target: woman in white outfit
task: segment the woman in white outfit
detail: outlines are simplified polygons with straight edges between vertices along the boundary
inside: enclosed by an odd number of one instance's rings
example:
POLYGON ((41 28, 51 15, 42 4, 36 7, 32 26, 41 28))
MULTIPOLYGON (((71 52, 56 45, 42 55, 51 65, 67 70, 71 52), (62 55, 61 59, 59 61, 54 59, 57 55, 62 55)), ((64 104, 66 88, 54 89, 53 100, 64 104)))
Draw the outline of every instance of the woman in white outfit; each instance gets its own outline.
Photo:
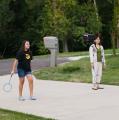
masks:
POLYGON ((94 44, 91 45, 89 49, 90 59, 92 71, 92 77, 93 89, 92 87, 93 90, 104 89, 100 87, 100 84, 102 76, 102 68, 105 68, 105 60, 104 49, 102 45, 101 44, 100 36, 97 34, 96 36, 95 34, 94 44))

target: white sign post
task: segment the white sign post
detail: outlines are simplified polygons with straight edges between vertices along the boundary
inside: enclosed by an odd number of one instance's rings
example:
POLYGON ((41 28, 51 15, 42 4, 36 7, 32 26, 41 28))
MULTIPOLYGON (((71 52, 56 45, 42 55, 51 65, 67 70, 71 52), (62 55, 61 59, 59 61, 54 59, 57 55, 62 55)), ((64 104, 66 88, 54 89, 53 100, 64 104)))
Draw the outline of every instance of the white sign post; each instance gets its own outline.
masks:
POLYGON ((49 49, 51 53, 50 58, 50 67, 55 67, 57 64, 57 54, 59 49, 58 38, 53 36, 50 36, 42 38, 44 39, 44 42, 45 48, 49 49))

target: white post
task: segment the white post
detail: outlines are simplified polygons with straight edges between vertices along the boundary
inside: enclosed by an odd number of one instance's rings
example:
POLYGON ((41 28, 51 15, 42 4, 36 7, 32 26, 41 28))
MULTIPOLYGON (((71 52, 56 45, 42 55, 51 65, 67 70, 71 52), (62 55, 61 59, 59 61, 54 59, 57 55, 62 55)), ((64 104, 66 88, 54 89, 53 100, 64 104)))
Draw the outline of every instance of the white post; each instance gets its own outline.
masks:
POLYGON ((44 37, 44 41, 45 47, 49 49, 51 54, 50 57, 50 67, 54 67, 57 66, 57 55, 59 48, 58 40, 57 37, 49 36, 48 37, 44 37))

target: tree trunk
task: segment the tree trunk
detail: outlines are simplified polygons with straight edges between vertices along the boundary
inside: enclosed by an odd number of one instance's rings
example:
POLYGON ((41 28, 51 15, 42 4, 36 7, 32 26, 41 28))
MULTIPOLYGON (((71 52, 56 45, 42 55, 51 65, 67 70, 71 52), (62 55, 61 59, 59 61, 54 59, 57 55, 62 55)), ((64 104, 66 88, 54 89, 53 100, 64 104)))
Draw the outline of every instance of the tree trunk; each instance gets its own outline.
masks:
POLYGON ((96 2, 96 0, 92 0, 94 1, 94 5, 97 18, 97 22, 99 19, 98 10, 96 2))
POLYGON ((119 0, 117 0, 117 5, 116 3, 117 7, 116 15, 117 19, 117 34, 116 43, 116 47, 119 48, 119 0))
POLYGON ((112 45, 113 51, 113 55, 116 56, 116 51, 115 38, 115 33, 112 33, 111 37, 112 35, 112 45))
POLYGON ((64 39, 63 44, 63 50, 64 52, 68 52, 68 44, 66 39, 64 39))
POLYGON ((1 58, 4 58, 4 55, 6 51, 7 47, 5 47, 1 55, 1 58))
POLYGON ((53 16, 53 34, 56 34, 56 24, 57 20, 56 22, 55 18, 56 14, 55 16, 56 12, 55 13, 56 9, 56 3, 57 5, 56 0, 52 0, 52 4, 53 16))
POLYGON ((119 48, 119 25, 118 27, 119 24, 119 23, 118 23, 116 31, 117 32, 116 37, 116 48, 119 48))

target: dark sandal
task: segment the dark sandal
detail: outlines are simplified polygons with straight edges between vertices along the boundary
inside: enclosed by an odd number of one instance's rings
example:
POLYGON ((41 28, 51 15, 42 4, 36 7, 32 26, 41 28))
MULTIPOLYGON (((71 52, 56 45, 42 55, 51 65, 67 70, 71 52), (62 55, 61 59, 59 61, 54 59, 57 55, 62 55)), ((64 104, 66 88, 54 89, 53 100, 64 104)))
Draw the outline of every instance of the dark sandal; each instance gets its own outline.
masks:
POLYGON ((98 87, 98 89, 105 89, 102 87, 98 87))
POLYGON ((98 90, 98 88, 92 88, 92 90, 98 90))

